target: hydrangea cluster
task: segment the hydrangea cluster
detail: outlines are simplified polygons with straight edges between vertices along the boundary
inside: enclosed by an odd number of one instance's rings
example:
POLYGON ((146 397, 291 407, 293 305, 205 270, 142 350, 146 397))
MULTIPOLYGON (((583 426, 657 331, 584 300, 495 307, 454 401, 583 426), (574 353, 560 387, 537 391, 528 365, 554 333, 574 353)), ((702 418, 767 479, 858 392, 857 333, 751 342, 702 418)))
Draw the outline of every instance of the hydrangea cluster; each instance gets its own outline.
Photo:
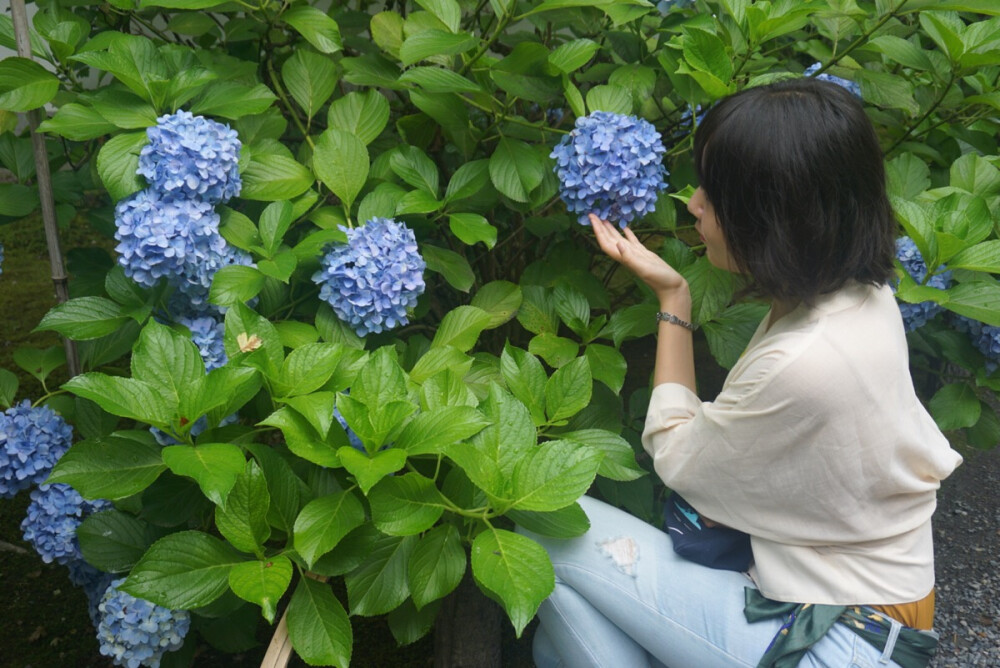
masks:
POLYGON ((69 447, 72 441, 72 430, 58 414, 46 406, 32 407, 30 401, 24 400, 21 404, 13 406, 0 414, 0 498, 11 498, 21 490, 44 481, 56 463, 69 447))
MULTIPOLYGON (((924 260, 914 241, 907 236, 896 239, 896 256, 903 267, 917 283, 922 283, 927 275, 927 268, 924 260)), ((912 331, 924 325, 936 315, 942 311, 943 307, 931 301, 927 301, 914 304, 900 302, 899 306, 906 331, 912 331)), ((943 290, 948 288, 951 284, 951 272, 944 271, 932 276, 925 285, 943 290)))
POLYGON ((171 282, 178 288, 174 303, 183 304, 185 309, 211 310, 222 315, 226 309, 209 304, 208 300, 211 284, 216 272, 222 267, 234 265, 253 266, 252 257, 242 250, 229 245, 219 236, 221 243, 210 248, 202 261, 185 263, 176 276, 172 277, 171 282))
POLYGON ((321 260, 321 268, 311 278, 320 288, 319 297, 333 308, 336 315, 360 336, 385 331, 408 322, 407 310, 413 308, 425 288, 423 274, 426 264, 419 252, 413 231, 403 224, 390 219, 375 217, 362 226, 350 229, 343 228, 348 238, 347 243, 331 245, 321 260))
POLYGON ((193 341, 198 348, 208 372, 225 365, 228 360, 225 350, 223 340, 225 329, 224 322, 208 316, 193 317, 189 316, 179 316, 176 321, 189 329, 193 341))
POLYGON ((0 244, 0 275, 2 275, 3 271, 3 267, 2 267, 4 260, 5 256, 4 255, 4 249, 3 244, 0 244))
POLYGON ((666 187, 665 177, 669 174, 661 161, 665 150, 660 134, 644 119, 597 110, 586 117, 577 118, 574 130, 556 146, 550 156, 556 160, 555 171, 560 182, 560 195, 570 211, 577 214, 580 224, 589 225, 588 214, 594 212, 603 219, 617 222, 622 228, 634 219, 654 210, 658 192, 666 187))
POLYGON ((693 0, 661 0, 655 4, 657 9, 664 16, 669 13, 670 10, 674 8, 682 8, 690 6, 693 4, 693 0))
POLYGON ((150 668, 158 668, 164 654, 181 648, 190 627, 190 616, 188 612, 171 610, 132 596, 118 589, 125 580, 121 578, 111 582, 98 606, 100 616, 97 631, 101 654, 112 658, 115 665, 136 668, 143 666, 150 668))
MULTIPOLYGON (((859 99, 863 99, 860 85, 856 82, 829 74, 825 72, 815 76, 817 80, 825 81, 839 85, 847 90, 859 99)), ((822 67, 822 63, 817 62, 810 66, 803 72, 803 76, 812 76, 822 67)))
POLYGON ((209 203, 191 199, 177 199, 160 195, 154 190, 148 189, 136 193, 118 202, 115 213, 116 227, 115 238, 120 242, 115 250, 119 253, 119 261, 128 276, 141 285, 152 288, 163 277, 176 284, 191 274, 200 275, 199 269, 226 251, 226 242, 218 232, 220 219, 209 203))
POLYGON ((152 188, 167 196, 188 199, 194 199, 213 204, 225 202, 239 194, 241 187, 238 164, 241 145, 236 132, 228 126, 184 111, 157 118, 157 125, 147 129, 148 143, 141 151, 137 173, 145 177, 152 188))
POLYGON ((71 486, 60 483, 41 485, 30 493, 31 501, 27 509, 26 517, 21 524, 24 540, 32 544, 45 563, 57 562, 61 564, 66 564, 82 558, 76 536, 77 529, 84 518, 93 513, 112 508, 111 502, 103 499, 88 502, 71 486))

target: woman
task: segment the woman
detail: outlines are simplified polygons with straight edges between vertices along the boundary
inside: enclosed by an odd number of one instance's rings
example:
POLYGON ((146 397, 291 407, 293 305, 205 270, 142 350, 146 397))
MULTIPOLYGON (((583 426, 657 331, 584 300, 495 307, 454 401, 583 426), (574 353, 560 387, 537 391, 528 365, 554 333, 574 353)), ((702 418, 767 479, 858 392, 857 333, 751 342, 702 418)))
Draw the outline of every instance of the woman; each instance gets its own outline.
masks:
POLYGON ((690 291, 683 277, 633 235, 591 215, 600 249, 633 271, 658 296, 660 308, 654 382, 643 440, 658 475, 708 520, 749 533, 755 562, 748 573, 709 569, 676 557, 667 534, 592 498, 582 502, 591 522, 590 532, 574 540, 534 537, 547 548, 556 570, 556 590, 540 609, 534 656, 538 665, 703 668, 711 666, 921 666, 933 651, 933 559, 931 522, 939 482, 961 463, 913 392, 902 320, 889 286, 897 229, 885 191, 885 176, 877 137, 860 104, 841 87, 807 78, 749 89, 724 99, 708 112, 695 136, 694 158, 700 186, 687 203, 712 264, 745 275, 772 306, 714 402, 700 402, 695 393, 690 291))

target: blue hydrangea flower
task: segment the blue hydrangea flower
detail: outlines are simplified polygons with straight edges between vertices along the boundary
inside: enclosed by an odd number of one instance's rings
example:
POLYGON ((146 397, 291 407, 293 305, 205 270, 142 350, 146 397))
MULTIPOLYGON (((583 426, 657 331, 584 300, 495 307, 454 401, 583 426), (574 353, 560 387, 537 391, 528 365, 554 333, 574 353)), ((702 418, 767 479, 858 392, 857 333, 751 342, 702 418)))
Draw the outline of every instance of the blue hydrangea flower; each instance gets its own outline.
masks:
POLYGON ((182 199, 161 196, 155 191, 148 189, 134 194, 117 203, 115 214, 116 229, 115 236, 119 243, 115 250, 119 253, 119 262, 127 275, 141 285, 152 288, 161 278, 166 277, 176 284, 187 279, 189 274, 198 273, 200 266, 212 263, 212 258, 222 255, 226 249, 226 242, 218 233, 220 219, 209 203, 196 200, 182 199))
POLYGON ((0 498, 11 498, 21 490, 43 482, 59 459, 72 444, 72 430, 58 414, 46 406, 32 407, 30 401, 24 400, 21 404, 13 406, 0 414, 0 498))
POLYGON ((693 4, 693 0, 661 0, 656 3, 656 8, 664 17, 671 9, 676 8, 680 9, 691 6, 693 4))
MULTIPOLYGON (((922 283, 927 275, 927 268, 923 258, 915 243, 911 238, 905 236, 896 239, 896 256, 903 267, 917 283, 922 283)), ((899 306, 906 331, 911 331, 923 326, 936 315, 942 311, 943 307, 931 301, 926 301, 915 304, 899 302, 899 306)), ((928 280, 925 285, 943 290, 951 286, 952 276, 950 271, 943 271, 936 274, 928 280)))
POLYGON ((1000 327, 992 326, 964 316, 955 314, 953 321, 956 330, 968 334, 971 341, 986 359, 986 370, 992 374, 1000 365, 1000 327))
POLYGON ((331 305, 338 318, 353 328, 359 336, 386 331, 408 322, 407 309, 413 308, 425 288, 423 274, 426 264, 419 253, 413 230, 391 219, 373 218, 361 227, 351 229, 343 228, 348 237, 347 243, 331 245, 321 260, 321 268, 311 279, 320 286, 319 298, 331 305))
POLYGON ((83 519, 90 514, 112 508, 111 502, 103 499, 88 502, 73 488, 66 483, 42 484, 30 494, 31 501, 28 506, 26 516, 21 524, 24 540, 32 544, 45 563, 57 562, 64 565, 82 558, 76 536, 76 531, 83 519))
POLYGON ((224 202, 239 194, 241 187, 238 164, 241 145, 236 132, 227 125, 181 110, 171 115, 164 115, 157 120, 157 125, 147 129, 148 143, 141 151, 137 173, 145 177, 152 188, 166 195, 198 200, 212 204, 224 202))
MULTIPOLYGON (((816 79, 836 84, 847 90, 859 99, 863 99, 860 85, 856 82, 829 74, 825 72, 815 76, 816 79)), ((810 66, 803 72, 803 76, 812 76, 822 67, 822 63, 817 62, 810 66)))
POLYGON ((172 304, 185 303, 185 310, 196 309, 211 309, 220 314, 224 313, 225 309, 209 304, 208 298, 212 282, 217 271, 222 267, 234 265, 253 266, 254 264, 251 256, 242 250, 227 244, 220 235, 219 240, 206 249, 205 255, 199 261, 185 263, 171 281, 177 288, 173 298, 172 304))
POLYGON ((0 243, 0 275, 2 275, 3 271, 3 267, 2 267, 4 260, 4 248, 2 243, 0 243))
POLYGON ((98 606, 105 592, 114 578, 111 574, 98 570, 82 559, 78 559, 66 563, 69 570, 69 579, 75 586, 82 587, 88 601, 88 613, 93 625, 97 628, 99 621, 99 613, 98 606))
POLYGON ((208 316, 195 317, 179 316, 176 321, 189 329, 191 333, 192 340, 198 348, 208 372, 225 365, 228 360, 225 350, 223 340, 225 329, 224 322, 208 316))
POLYGON ((97 631, 101 654, 112 658, 115 665, 136 668, 143 666, 150 668, 158 668, 164 654, 181 648, 190 627, 190 616, 188 612, 171 610, 132 596, 118 589, 125 580, 121 578, 111 582, 98 607, 100 615, 97 631))
POLYGON ((349 439, 350 445, 361 452, 367 452, 360 438, 348 425, 345 419, 340 412, 338 408, 334 407, 333 412, 334 417, 345 430, 349 439))
POLYGON ((623 228, 634 219, 654 210, 658 192, 666 187, 665 177, 669 174, 661 161, 665 150, 659 133, 646 120, 603 111, 597 111, 576 120, 575 129, 556 146, 550 155, 556 162, 555 170, 560 182, 560 194, 569 211, 578 214, 578 222, 589 225, 587 214, 594 212, 603 219, 616 222, 623 228))

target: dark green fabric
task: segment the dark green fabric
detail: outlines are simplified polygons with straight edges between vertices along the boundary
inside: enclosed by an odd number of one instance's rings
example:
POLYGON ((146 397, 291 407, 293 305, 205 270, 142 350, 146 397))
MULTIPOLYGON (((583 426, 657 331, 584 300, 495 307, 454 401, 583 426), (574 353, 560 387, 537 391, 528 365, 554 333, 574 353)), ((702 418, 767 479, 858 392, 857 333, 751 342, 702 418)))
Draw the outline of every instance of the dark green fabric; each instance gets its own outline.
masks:
MULTIPOLYGON (((772 640, 758 664, 758 668, 794 668, 812 645, 821 639, 835 623, 840 622, 879 650, 884 650, 892 626, 888 619, 874 611, 855 606, 815 605, 774 601, 764 597, 757 589, 746 587, 744 614, 749 623, 776 617, 785 617, 786 621, 772 640)), ((926 668, 936 651, 937 640, 931 635, 903 626, 890 659, 903 668, 926 668)))

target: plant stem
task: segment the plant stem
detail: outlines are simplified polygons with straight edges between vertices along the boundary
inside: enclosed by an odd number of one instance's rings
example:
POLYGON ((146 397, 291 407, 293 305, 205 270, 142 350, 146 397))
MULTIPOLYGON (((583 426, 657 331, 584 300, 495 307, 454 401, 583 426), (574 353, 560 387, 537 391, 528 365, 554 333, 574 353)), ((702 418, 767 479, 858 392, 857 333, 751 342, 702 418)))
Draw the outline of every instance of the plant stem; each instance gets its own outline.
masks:
POLYGON ((889 155, 907 139, 939 106, 946 96, 955 79, 955 73, 953 69, 950 73, 948 81, 937 98, 928 108, 906 131, 885 153, 889 155))
POLYGON ((294 109, 291 105, 285 92, 279 81, 269 54, 267 54, 266 61, 268 74, 273 86, 286 110, 310 147, 315 150, 315 146, 305 127, 302 123, 294 109))
POLYGON ((814 77, 825 72, 830 67, 835 64, 850 53, 856 48, 867 41, 870 36, 896 15, 909 0, 901 0, 900 4, 881 17, 879 21, 871 28, 865 32, 848 45, 844 51, 834 56, 817 71, 813 75, 814 77))
POLYGON ((497 40, 512 18, 512 12, 505 6, 503 14, 500 18, 496 27, 492 35, 459 70, 459 74, 464 74, 478 59, 482 57, 497 40))

